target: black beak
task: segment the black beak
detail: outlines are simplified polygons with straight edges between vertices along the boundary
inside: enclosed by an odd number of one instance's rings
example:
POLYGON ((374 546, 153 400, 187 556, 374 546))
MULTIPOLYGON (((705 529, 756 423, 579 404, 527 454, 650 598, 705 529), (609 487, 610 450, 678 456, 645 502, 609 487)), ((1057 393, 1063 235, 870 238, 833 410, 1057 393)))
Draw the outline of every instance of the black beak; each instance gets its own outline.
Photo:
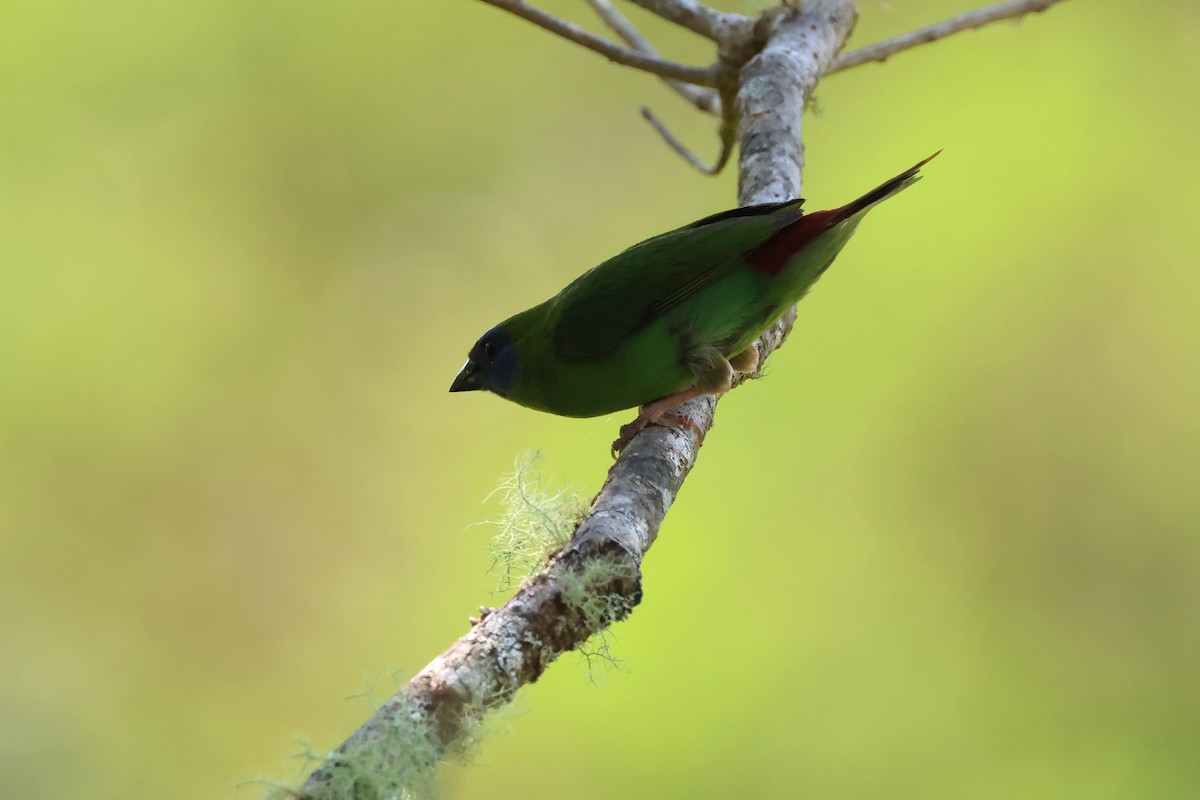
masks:
POLYGON ((461 392, 466 391, 481 390, 485 388, 480 381, 476 366, 472 361, 468 360, 464 365, 454 380, 449 390, 451 392, 461 392))

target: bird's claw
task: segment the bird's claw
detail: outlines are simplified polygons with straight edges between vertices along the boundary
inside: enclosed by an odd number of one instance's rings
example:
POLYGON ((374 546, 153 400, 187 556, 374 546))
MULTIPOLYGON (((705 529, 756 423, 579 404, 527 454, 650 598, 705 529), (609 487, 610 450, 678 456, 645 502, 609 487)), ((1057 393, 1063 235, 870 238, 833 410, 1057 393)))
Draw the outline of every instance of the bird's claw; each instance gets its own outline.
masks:
POLYGON ((611 450, 614 460, 629 445, 633 438, 648 426, 667 427, 682 427, 689 428, 697 435, 698 445, 702 445, 705 437, 705 433, 702 427, 693 419, 689 416, 674 412, 665 412, 651 418, 641 414, 632 422, 622 426, 619 432, 619 437, 612 443, 611 450))

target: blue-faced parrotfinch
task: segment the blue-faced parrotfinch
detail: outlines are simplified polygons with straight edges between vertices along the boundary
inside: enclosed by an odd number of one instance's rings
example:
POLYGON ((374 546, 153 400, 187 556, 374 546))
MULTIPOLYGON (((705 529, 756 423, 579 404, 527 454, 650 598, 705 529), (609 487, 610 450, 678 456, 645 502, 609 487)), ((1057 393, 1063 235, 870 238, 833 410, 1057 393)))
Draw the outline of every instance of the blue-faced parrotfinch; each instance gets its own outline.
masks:
POLYGON ((693 424, 675 411, 681 403, 703 394, 721 394, 729 389, 735 371, 753 372, 760 361, 753 342, 810 288, 835 259, 869 209, 914 183, 925 160, 852 202, 832 210, 803 213, 800 200, 739 208, 720 213, 638 243, 584 273, 553 297, 494 326, 476 342, 450 391, 486 390, 530 408, 573 417, 591 417, 641 405, 637 419, 622 428, 612 448, 616 454, 647 425, 693 424))

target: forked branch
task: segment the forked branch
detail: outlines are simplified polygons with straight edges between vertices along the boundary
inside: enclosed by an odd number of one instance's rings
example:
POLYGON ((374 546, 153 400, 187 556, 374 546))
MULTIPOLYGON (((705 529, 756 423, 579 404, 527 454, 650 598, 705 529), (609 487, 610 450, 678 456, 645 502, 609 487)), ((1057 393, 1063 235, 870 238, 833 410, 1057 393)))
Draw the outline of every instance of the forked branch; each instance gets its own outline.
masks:
MULTIPOLYGON (((641 33, 638 29, 607 0, 586 0, 600 18, 620 38, 630 47, 648 56, 659 58, 657 50, 641 33)), ((712 89, 677 80, 664 78, 664 82, 699 110, 720 116, 721 105, 718 93, 712 89)))
MULTIPOLYGON (((667 84, 698 109, 721 117, 719 132, 720 149, 716 161, 710 166, 697 156, 647 107, 642 107, 642 115, 660 135, 669 147, 695 168, 705 174, 714 175, 722 171, 732 155, 737 135, 737 120, 732 101, 738 82, 736 71, 740 64, 717 62, 717 83, 722 89, 718 91, 665 78, 667 84)), ((753 36, 751 19, 736 15, 719 13, 693 3, 634 2, 673 21, 688 20, 692 29, 717 40, 719 52, 726 53, 748 49, 744 43, 753 36)), ((628 46, 647 55, 658 57, 657 49, 607 0, 586 0, 598 15, 628 46)))

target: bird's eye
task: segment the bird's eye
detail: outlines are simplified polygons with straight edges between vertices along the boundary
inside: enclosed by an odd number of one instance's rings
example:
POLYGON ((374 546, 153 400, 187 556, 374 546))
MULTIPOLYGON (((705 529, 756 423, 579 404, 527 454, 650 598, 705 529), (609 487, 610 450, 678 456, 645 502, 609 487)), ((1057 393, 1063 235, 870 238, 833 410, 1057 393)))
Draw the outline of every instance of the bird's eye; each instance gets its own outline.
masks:
POLYGON ((493 340, 489 340, 483 344, 483 353, 488 359, 492 359, 497 355, 499 348, 497 342, 493 340))

